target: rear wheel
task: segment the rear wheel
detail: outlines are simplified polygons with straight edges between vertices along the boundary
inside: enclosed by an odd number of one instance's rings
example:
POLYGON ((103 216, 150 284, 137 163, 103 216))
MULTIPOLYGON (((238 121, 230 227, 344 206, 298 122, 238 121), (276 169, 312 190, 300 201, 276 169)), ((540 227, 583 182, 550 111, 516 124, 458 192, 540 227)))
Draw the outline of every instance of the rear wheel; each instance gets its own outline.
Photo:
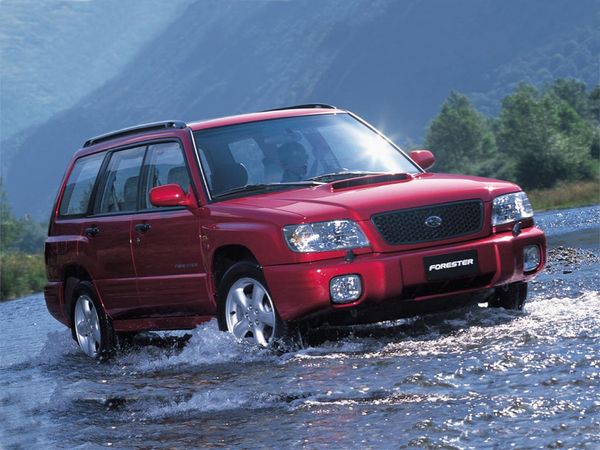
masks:
POLYGON ((97 299, 94 289, 91 283, 82 280, 77 286, 74 291, 74 303, 72 319, 73 329, 73 333, 75 338, 83 352, 90 357, 97 358, 109 356, 114 349, 115 345, 115 336, 110 319, 106 315, 100 303, 97 299))
POLYGON ((488 307, 501 307, 510 310, 523 310, 527 296, 527 283, 521 282, 517 282, 496 289, 492 297, 488 302, 488 307))
POLYGON ((239 339, 251 340, 260 346, 265 347, 286 339, 289 334, 289 325, 280 318, 267 287, 263 274, 259 267, 251 262, 240 262, 233 265, 225 274, 219 288, 218 301, 218 317, 221 330, 230 332, 239 339))

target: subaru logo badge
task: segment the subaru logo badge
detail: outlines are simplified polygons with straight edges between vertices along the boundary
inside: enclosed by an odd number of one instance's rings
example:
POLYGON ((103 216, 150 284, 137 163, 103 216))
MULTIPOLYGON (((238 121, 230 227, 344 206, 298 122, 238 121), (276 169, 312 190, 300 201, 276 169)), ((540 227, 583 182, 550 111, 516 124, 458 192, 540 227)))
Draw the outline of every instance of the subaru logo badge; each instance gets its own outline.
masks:
POLYGON ((442 223, 442 218, 438 216, 428 216, 425 221, 425 225, 431 228, 435 228, 439 227, 442 223))

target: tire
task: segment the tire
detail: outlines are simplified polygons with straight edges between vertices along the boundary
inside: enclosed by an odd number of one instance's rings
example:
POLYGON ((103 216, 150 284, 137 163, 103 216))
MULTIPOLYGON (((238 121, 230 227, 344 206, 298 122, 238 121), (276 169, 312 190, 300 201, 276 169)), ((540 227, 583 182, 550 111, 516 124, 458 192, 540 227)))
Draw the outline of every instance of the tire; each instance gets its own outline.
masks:
POLYGON ((254 262, 244 261, 235 264, 226 272, 219 286, 217 295, 219 328, 235 335, 240 340, 249 339, 261 347, 278 346, 282 343, 286 344, 290 334, 289 324, 283 321, 280 317, 270 294, 262 272, 254 262))
POLYGON ((106 315, 95 293, 95 289, 91 283, 86 281, 80 281, 74 290, 73 297, 72 320, 72 331, 76 341, 83 352, 91 358, 100 359, 110 356, 114 351, 116 342, 115 335, 111 321, 106 315))
POLYGON ((517 282, 496 289, 492 297, 488 302, 488 306, 496 308, 500 307, 509 310, 523 310, 527 296, 527 283, 521 282, 517 282))

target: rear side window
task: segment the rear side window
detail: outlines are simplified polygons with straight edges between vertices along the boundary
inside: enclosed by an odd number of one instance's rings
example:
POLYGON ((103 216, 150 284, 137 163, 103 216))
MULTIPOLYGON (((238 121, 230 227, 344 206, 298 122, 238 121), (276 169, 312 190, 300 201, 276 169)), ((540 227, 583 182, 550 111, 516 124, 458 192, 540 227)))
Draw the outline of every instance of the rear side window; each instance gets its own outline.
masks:
POLYGON ((76 161, 66 185, 59 209, 59 215, 63 217, 78 216, 85 214, 87 212, 90 199, 94 185, 105 155, 104 153, 100 153, 80 158, 76 161))
POLYGON ((149 193, 152 188, 167 184, 178 184, 187 194, 190 184, 190 179, 182 150, 178 142, 174 142, 149 145, 145 163, 147 167, 143 190, 143 200, 142 209, 153 209, 158 207, 151 204, 149 198, 149 193))
POLYGON ((138 186, 139 186, 140 172, 146 147, 137 147, 112 153, 107 169, 104 184, 102 188, 98 206, 95 211, 100 214, 107 213, 116 213, 131 212, 137 210, 138 186))

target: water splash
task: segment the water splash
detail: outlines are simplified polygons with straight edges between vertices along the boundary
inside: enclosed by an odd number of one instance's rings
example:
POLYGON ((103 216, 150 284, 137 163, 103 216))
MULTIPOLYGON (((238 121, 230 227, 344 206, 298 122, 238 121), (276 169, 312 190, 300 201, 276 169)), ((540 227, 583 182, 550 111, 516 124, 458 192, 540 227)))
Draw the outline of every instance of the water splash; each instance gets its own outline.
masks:
POLYGON ((271 360, 275 357, 269 350, 261 349, 249 342, 239 342, 232 334, 219 331, 216 319, 201 325, 194 330, 189 341, 181 351, 154 347, 138 348, 131 352, 118 357, 115 362, 115 366, 133 366, 139 372, 163 371, 169 369, 185 370, 185 368, 227 363, 231 362, 242 363, 262 360, 266 361, 271 360))

